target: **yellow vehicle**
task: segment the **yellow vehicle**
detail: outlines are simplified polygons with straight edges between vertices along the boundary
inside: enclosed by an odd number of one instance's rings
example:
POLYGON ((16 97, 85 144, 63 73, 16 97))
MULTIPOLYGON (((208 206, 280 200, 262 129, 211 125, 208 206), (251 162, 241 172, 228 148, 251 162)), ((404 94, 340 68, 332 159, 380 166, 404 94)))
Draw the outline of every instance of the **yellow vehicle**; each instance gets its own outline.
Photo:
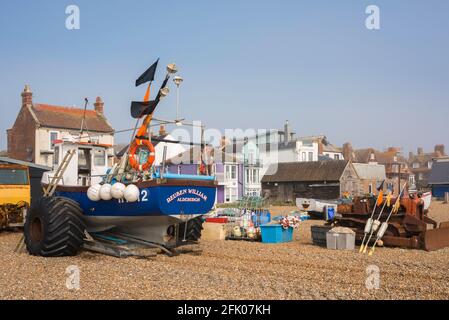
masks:
POLYGON ((31 202, 29 170, 26 166, 14 164, 0 164, 0 229, 19 227, 23 226, 26 212, 29 207, 31 202))

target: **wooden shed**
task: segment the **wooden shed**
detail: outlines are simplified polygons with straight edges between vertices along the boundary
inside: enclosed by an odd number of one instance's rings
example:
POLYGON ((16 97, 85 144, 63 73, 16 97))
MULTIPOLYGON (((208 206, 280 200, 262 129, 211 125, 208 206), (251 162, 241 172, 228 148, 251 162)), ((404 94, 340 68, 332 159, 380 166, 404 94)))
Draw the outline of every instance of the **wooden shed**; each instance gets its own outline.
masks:
POLYGON ((273 201, 291 202, 295 202, 296 198, 310 198, 327 200, 334 199, 338 199, 342 193, 346 191, 351 192, 351 188, 357 188, 358 177, 351 163, 343 160, 327 160, 325 161, 302 162, 280 163, 271 165, 268 171, 273 174, 262 177, 262 189, 263 195, 273 201), (340 186, 345 186, 344 191, 340 186))

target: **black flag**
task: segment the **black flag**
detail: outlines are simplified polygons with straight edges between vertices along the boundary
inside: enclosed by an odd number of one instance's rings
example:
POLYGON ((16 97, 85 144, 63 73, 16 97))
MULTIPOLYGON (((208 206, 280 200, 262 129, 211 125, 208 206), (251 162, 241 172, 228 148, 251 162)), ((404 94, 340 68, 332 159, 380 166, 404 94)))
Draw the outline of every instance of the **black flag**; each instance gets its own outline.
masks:
POLYGON ((157 102, 158 103, 160 101, 161 97, 161 90, 166 87, 169 79, 169 76, 165 76, 167 77, 165 78, 155 99, 157 102))
POLYGON ((144 115, 147 115, 152 113, 155 109, 157 105, 157 101, 153 100, 153 101, 142 102, 138 101, 132 101, 131 106, 131 116, 136 119, 140 118, 144 115))
POLYGON ((158 63, 159 59, 157 59, 157 61, 150 66, 136 81, 136 87, 144 83, 155 80, 154 79, 154 78, 158 63))

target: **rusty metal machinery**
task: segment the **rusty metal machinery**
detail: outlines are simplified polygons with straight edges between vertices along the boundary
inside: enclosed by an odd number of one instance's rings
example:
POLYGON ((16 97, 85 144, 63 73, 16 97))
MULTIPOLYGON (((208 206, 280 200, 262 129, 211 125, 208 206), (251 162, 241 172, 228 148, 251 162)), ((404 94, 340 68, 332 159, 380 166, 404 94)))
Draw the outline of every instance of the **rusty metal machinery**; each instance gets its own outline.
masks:
MULTIPOLYGON (((422 199, 416 196, 412 197, 408 196, 400 199, 400 208, 398 212, 392 215, 389 221, 387 230, 381 241, 380 245, 417 249, 423 249, 429 251, 437 250, 449 246, 449 221, 438 223, 429 217, 427 210, 424 209, 424 203, 422 199)), ((375 198, 355 198, 352 204, 339 205, 337 210, 340 215, 336 219, 333 224, 351 228, 356 232, 356 241, 361 242, 364 236, 364 229, 367 221, 370 217, 375 202, 375 198)), ((388 215, 387 209, 381 216, 380 221, 385 221, 388 215)), ((379 214, 380 208, 377 208, 374 215, 376 218, 379 214)), ((390 202, 395 202, 395 199, 390 202)))
POLYGON ((19 227, 23 227, 24 223, 24 219, 25 213, 28 208, 28 203, 22 201, 16 204, 4 204, 0 205, 0 230, 10 228, 19 227))

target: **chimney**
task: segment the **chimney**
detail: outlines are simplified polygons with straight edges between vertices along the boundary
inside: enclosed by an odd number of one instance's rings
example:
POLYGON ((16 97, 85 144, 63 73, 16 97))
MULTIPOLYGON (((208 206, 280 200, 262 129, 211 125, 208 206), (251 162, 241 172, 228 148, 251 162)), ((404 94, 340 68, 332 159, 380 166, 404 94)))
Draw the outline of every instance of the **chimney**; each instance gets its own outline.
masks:
POLYGON ((343 156, 345 160, 352 160, 353 156, 353 149, 351 143, 347 142, 343 144, 343 156))
POLYGON ((424 154, 423 149, 422 147, 418 147, 417 150, 418 155, 423 155, 424 154))
POLYGON ((438 157, 444 156, 445 154, 445 148, 444 144, 437 144, 434 149, 435 153, 437 156, 438 157))
POLYGON ((102 115, 104 114, 104 103, 101 98, 102 97, 97 97, 96 100, 95 104, 94 102, 94 107, 96 112, 102 115))
POLYGON ((284 144, 287 145, 291 138, 290 135, 291 137, 291 130, 289 125, 289 121, 287 119, 284 126, 284 144))
POLYGON ((164 125, 160 125, 159 132, 159 136, 162 136, 167 134, 166 129, 165 131, 165 127, 164 125))
POLYGON ((414 157, 414 153, 411 151, 409 153, 409 161, 411 161, 414 157))
POLYGON ((28 105, 32 105, 32 93, 30 88, 29 85, 25 85, 24 89, 21 95, 22 97, 22 107, 24 107, 28 105))

